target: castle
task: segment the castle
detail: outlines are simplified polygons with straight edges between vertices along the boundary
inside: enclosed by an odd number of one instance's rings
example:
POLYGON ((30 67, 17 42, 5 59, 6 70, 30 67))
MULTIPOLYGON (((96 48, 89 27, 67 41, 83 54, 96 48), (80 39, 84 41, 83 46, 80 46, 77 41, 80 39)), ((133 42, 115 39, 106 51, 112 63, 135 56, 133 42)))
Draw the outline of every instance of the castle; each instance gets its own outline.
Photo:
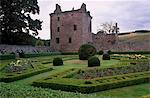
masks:
POLYGON ((91 23, 92 17, 89 11, 87 11, 86 6, 83 2, 80 9, 74 10, 74 8, 70 11, 65 11, 63 12, 60 5, 56 4, 56 8, 54 12, 50 14, 50 22, 51 40, 51 48, 53 51, 68 52, 77 52, 80 46, 83 44, 89 43, 94 45, 95 46, 97 50, 108 50, 109 47, 117 42, 117 35, 113 34, 105 34, 100 32, 96 34, 92 33, 92 28, 91 30, 92 21, 91 23))

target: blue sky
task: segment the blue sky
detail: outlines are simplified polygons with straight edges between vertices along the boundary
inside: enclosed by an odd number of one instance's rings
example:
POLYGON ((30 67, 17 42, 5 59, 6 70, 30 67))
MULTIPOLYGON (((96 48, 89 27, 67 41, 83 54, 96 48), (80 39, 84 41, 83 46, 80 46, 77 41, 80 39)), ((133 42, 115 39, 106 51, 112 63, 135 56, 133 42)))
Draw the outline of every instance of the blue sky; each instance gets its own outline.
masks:
POLYGON ((42 26, 42 30, 40 31, 38 36, 43 39, 50 39, 50 19, 49 14, 53 12, 55 10, 55 6, 57 3, 61 6, 62 10, 62 11, 71 10, 74 6, 74 9, 78 9, 80 8, 82 3, 85 3, 87 7, 87 10, 89 10, 91 14, 92 17, 93 15, 92 24, 92 32, 96 33, 102 23, 107 22, 113 21, 118 23, 120 30, 120 32, 125 32, 132 31, 140 29, 146 29, 150 30, 150 0, 38 0, 38 4, 40 7, 40 13, 39 15, 35 15, 32 17, 40 19, 42 22, 43 20, 42 26))

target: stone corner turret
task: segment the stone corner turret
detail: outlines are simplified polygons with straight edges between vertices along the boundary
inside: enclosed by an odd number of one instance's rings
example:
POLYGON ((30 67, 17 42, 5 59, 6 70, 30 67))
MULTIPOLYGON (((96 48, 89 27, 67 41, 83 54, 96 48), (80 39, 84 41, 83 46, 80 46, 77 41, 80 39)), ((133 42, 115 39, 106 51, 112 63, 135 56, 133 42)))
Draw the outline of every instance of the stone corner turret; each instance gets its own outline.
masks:
POLYGON ((62 12, 61 7, 60 5, 56 4, 56 8, 54 12, 55 13, 61 13, 62 12))

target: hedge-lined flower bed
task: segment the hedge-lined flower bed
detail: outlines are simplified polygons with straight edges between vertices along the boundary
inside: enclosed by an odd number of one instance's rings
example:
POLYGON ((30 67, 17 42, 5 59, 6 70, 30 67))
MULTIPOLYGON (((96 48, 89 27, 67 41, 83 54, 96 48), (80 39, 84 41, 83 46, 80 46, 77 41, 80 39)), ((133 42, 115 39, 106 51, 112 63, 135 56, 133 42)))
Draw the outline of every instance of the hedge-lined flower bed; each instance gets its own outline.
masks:
POLYGON ((79 79, 65 78, 54 77, 50 77, 46 79, 39 80, 32 83, 34 84, 31 85, 39 87, 55 89, 56 90, 60 90, 76 92, 87 93, 91 93, 99 91, 107 90, 109 89, 118 88, 126 86, 134 85, 142 83, 149 82, 150 80, 150 72, 140 72, 136 73, 133 73, 121 75, 105 77, 101 78, 92 79, 87 81, 88 80, 83 79, 79 79))
POLYGON ((2 76, 1 78, 0 76, 0 82, 11 82, 22 79, 30 77, 34 75, 36 75, 44 72, 51 71, 54 69, 52 68, 42 68, 44 69, 32 70, 27 71, 29 72, 24 72, 20 73, 22 72, 11 73, 7 73, 3 75, 2 76))
POLYGON ((99 77, 111 76, 125 74, 139 72, 148 71, 150 70, 150 66, 148 62, 141 62, 135 63, 136 65, 125 66, 121 67, 117 67, 107 68, 101 69, 97 68, 87 69, 81 69, 70 75, 66 76, 68 78, 84 79, 91 79, 99 77))

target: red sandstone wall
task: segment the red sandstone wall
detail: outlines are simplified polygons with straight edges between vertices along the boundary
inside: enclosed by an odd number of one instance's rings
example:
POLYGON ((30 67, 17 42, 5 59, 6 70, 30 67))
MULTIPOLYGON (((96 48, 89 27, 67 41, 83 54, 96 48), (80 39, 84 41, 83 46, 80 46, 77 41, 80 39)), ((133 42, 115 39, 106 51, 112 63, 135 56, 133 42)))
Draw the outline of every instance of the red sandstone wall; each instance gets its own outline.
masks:
POLYGON ((91 34, 88 29, 90 24, 91 19, 86 13, 78 11, 74 11, 70 12, 66 12, 58 14, 52 14, 51 17, 51 47, 54 51, 71 52, 77 52, 79 48, 81 45, 90 41, 92 41, 92 38, 91 34), (58 44, 56 43, 56 39, 57 37, 60 38, 60 43, 58 44), (74 29, 73 24, 77 25, 77 29, 75 32, 74 29), (72 43, 69 43, 69 37, 71 37, 72 41, 72 43), (60 27, 60 32, 57 32, 57 27, 60 27), (60 17, 60 21, 57 21, 57 18, 60 17))

